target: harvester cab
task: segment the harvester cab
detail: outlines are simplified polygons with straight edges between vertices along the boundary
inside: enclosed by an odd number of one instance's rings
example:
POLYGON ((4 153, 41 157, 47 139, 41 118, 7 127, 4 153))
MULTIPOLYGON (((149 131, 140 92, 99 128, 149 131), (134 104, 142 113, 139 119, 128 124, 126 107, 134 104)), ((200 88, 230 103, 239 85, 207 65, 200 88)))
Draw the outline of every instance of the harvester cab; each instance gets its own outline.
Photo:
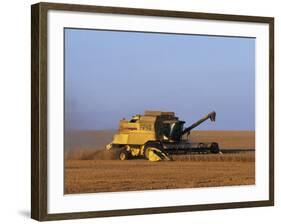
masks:
POLYGON ((144 157, 151 161, 172 160, 171 155, 176 154, 199 153, 219 153, 219 148, 217 142, 206 142, 192 143, 188 139, 183 139, 183 135, 187 134, 187 137, 190 133, 190 131, 208 119, 215 122, 216 113, 212 112, 188 127, 184 128, 185 121, 181 121, 176 117, 174 112, 149 111, 145 111, 144 115, 135 115, 129 120, 120 120, 118 133, 113 136, 113 141, 105 147, 108 149, 116 151, 120 160, 125 160, 137 157, 144 157))

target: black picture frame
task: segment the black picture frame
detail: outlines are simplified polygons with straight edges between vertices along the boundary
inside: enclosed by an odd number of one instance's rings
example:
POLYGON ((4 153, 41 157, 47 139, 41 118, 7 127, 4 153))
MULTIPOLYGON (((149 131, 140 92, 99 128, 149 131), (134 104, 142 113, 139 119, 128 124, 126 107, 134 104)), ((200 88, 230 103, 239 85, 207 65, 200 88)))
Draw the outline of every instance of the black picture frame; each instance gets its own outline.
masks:
POLYGON ((31 118, 32 133, 31 157, 31 218, 41 221, 65 219, 71 219, 101 217, 150 214, 161 213, 181 212, 233 208, 255 207, 264 206, 274 206, 274 18, 270 17, 247 16, 188 12, 145 9, 96 6, 67 4, 47 3, 39 3, 31 6, 31 38, 32 42, 31 47, 31 57, 32 61, 31 66, 31 118), (47 93, 48 89, 47 84, 47 27, 48 23, 47 18, 47 14, 49 10, 58 10, 82 12, 94 12, 116 14, 122 14, 148 16, 154 16, 170 18, 190 18, 210 20, 236 21, 243 22, 264 23, 269 25, 269 117, 269 200, 259 201, 252 201, 195 205, 144 208, 120 210, 98 211, 94 211, 70 213, 48 214, 47 207, 48 203, 47 198, 47 156, 48 152, 47 141, 47 128, 48 124, 47 115, 47 110, 48 106, 47 99, 47 93))

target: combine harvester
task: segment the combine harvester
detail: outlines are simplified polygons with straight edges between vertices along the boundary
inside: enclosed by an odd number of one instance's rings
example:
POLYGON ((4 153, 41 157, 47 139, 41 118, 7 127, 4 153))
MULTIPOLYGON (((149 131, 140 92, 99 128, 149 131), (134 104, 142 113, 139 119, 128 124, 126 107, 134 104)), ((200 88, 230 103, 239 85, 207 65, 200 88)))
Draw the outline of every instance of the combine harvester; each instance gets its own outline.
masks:
POLYGON ((185 121, 181 121, 176 117, 174 112, 149 111, 145 111, 144 115, 139 115, 133 116, 131 120, 120 120, 118 133, 113 136, 113 140, 110 144, 106 145, 106 149, 115 152, 120 160, 126 160, 138 157, 144 157, 150 161, 172 160, 170 155, 177 154, 202 153, 220 153, 219 145, 215 142, 191 142, 188 138, 190 134, 190 131, 208 119, 215 122, 216 113, 212 112, 207 115, 190 126, 184 129, 184 125, 185 121))

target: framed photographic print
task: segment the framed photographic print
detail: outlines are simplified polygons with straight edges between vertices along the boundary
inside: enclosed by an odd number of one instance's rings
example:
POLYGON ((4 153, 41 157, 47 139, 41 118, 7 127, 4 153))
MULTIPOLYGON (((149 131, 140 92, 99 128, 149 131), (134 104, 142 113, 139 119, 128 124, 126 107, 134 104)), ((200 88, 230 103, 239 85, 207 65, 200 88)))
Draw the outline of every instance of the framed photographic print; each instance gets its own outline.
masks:
POLYGON ((274 205, 274 18, 175 11, 47 3, 32 4, 32 68, 32 190, 32 218, 42 221, 50 220, 131 215, 266 206, 274 205))

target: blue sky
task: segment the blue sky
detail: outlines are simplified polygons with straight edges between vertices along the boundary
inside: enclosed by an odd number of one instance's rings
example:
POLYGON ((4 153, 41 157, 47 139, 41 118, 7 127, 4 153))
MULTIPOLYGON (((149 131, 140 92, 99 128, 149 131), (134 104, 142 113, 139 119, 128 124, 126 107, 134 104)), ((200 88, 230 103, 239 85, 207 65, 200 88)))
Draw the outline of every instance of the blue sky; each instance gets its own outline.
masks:
POLYGON ((129 118, 133 115, 143 113, 145 109, 153 110, 174 111, 181 119, 186 121, 186 125, 190 124, 214 109, 217 113, 216 123, 206 122, 196 129, 233 130, 255 130, 255 38, 226 37, 166 34, 72 29, 65 29, 65 129, 118 129, 118 121, 122 118, 129 118))

